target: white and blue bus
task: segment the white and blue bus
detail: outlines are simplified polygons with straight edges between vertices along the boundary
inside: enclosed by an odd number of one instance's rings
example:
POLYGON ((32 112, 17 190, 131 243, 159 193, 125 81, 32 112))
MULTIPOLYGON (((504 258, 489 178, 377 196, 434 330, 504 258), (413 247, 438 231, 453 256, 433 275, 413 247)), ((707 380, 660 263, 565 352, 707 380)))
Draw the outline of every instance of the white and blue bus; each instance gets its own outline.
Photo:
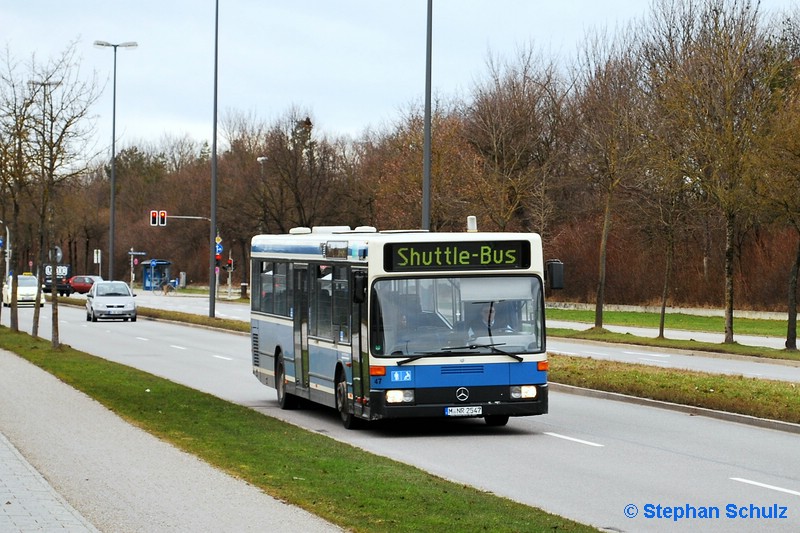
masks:
MULTIPOLYGON (((330 226, 292 229, 287 235, 258 235, 252 238, 251 332, 253 372, 262 383, 276 389, 280 408, 291 409, 303 399, 336 409, 347 429, 375 420, 414 417, 483 417, 488 425, 504 426, 510 417, 548 413, 547 360, 544 309, 545 267, 540 236, 526 233, 433 233, 421 231, 377 231, 371 227, 330 226)), ((563 274, 560 261, 547 262, 549 286, 559 289, 563 274)))

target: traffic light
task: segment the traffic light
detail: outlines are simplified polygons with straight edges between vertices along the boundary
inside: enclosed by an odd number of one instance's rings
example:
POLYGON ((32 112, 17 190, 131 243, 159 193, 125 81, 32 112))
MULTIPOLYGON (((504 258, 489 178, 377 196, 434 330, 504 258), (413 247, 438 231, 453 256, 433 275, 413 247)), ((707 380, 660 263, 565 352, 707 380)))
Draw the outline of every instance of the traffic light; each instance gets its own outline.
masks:
POLYGON ((219 267, 220 265, 221 258, 221 254, 217 254, 215 255, 216 267, 219 267))
POLYGON ((158 211, 154 210, 150 210, 150 225, 153 226, 157 226, 159 222, 159 215, 158 211))
POLYGON ((233 261, 230 257, 227 261, 227 271, 232 272, 234 269, 233 265, 233 261))
POLYGON ((161 210, 158 214, 158 225, 161 226, 166 226, 167 222, 167 213, 165 210, 161 210))

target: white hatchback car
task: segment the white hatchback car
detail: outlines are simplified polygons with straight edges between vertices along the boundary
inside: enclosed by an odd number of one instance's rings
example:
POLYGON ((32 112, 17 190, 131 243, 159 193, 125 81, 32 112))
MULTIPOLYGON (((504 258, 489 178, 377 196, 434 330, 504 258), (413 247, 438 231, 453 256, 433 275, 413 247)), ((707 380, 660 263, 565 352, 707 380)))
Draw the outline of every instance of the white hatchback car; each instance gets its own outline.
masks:
POLYGON ((134 294, 126 283, 122 281, 96 281, 87 294, 86 307, 86 320, 95 322, 99 319, 121 319, 126 322, 130 319, 134 323, 137 319, 137 312, 134 294))
MULTIPOLYGON (((26 305, 34 306, 36 301, 36 294, 39 283, 37 277, 29 273, 18 275, 17 296, 17 306, 26 305)), ((11 305, 12 297, 12 279, 10 275, 3 286, 2 298, 3 306, 7 307, 11 305)), ((44 305, 45 301, 44 291, 40 291, 40 307, 44 305)))

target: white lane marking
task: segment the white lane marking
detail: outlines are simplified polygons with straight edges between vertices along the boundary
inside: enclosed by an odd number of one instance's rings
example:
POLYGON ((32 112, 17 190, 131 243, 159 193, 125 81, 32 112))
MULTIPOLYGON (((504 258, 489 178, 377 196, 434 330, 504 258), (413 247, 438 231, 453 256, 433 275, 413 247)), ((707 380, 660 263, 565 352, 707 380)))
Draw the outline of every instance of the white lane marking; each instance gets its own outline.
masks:
POLYGON ((135 337, 137 340, 148 341, 150 340, 148 338, 140 337, 136 336, 138 337, 135 337))
POLYGON ((642 352, 624 351, 623 353, 630 355, 634 355, 648 357, 655 357, 668 358, 672 356, 668 354, 661 354, 642 352))
POLYGON ((742 478, 733 477, 729 479, 736 481, 773 490, 790 494, 800 496, 800 492, 784 488, 766 484, 742 478))
POLYGON ((589 441, 579 439, 555 433, 549 432, 544 432, 544 434, 554 437, 574 442, 596 447, 604 447, 603 444, 594 443, 589 441))
POLYGON ((181 346, 175 345, 171 345, 169 346, 176 349, 185 350, 188 348, 181 346))
POLYGON ((219 355, 213 355, 214 358, 216 358, 231 361, 234 359, 232 358, 219 355))
POLYGON ((669 366, 671 365, 671 363, 667 361, 660 360, 650 359, 643 357, 641 357, 637 360, 641 361, 658 365, 669 366))

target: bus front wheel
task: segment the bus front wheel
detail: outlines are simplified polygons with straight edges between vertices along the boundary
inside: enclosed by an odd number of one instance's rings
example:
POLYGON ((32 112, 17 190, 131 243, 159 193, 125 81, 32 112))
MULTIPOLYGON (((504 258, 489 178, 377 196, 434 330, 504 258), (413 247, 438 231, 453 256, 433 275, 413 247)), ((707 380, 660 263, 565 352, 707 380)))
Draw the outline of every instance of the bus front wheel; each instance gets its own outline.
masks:
POLYGON ((297 407, 297 397, 286 392, 286 385, 285 364, 282 356, 279 356, 276 366, 275 372, 277 396, 280 408, 284 410, 290 410, 297 407))
POLYGON ((485 417, 486 424, 490 426, 495 427, 505 426, 509 420, 509 416, 505 415, 490 415, 485 417))
POLYGON ((356 429, 362 426, 361 421, 350 412, 349 413, 347 398, 347 383, 343 372, 339 372, 336 381, 336 408, 339 414, 343 424, 346 429, 356 429))

